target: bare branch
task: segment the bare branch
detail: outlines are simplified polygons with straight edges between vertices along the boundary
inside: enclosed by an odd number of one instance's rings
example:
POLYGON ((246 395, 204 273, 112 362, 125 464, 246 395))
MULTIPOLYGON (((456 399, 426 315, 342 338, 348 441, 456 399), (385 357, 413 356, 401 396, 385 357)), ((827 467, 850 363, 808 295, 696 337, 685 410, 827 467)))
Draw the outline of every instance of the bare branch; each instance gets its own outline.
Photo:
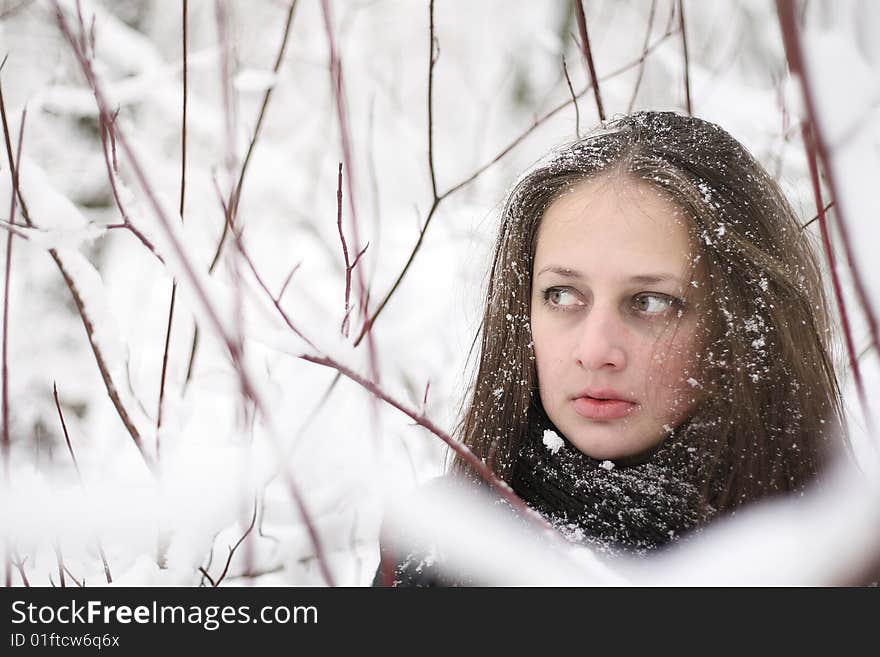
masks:
MULTIPOLYGON (((145 450, 138 431, 131 420, 120 399, 101 351, 94 338, 94 328, 83 301, 72 278, 68 273, 59 255, 53 248, 48 251, 56 264, 69 289, 82 321, 97 364, 109 396, 121 420, 135 443, 145 462, 152 471, 153 465, 145 450)), ((13 195, 17 197, 21 208, 21 213, 27 227, 33 227, 20 187, 17 183, 18 177, 18 166, 12 156, 11 139, 7 123, 4 118, 3 123, 3 128, 10 171, 15 182, 13 186, 13 195)), ((6 113, 2 93, 2 84, 0 84, 0 114, 4 117, 6 113)))
POLYGON ((105 121, 103 117, 99 117, 99 130, 105 164, 113 198, 123 220, 122 225, 112 225, 105 228, 113 228, 122 227, 129 231, 161 262, 165 264, 161 255, 157 253, 153 244, 132 222, 122 203, 116 183, 116 178, 118 174, 118 165, 116 161, 114 128, 116 114, 111 121, 105 121), (113 145, 112 164, 110 151, 108 148, 108 138, 113 145))
POLYGON ((683 0, 678 0, 677 4, 679 17, 679 27, 682 45, 682 52, 684 68, 684 80, 686 103, 686 110, 688 115, 692 115, 692 106, 690 88, 689 61, 688 48, 685 26, 685 20, 683 0))
POLYGON ((345 269, 344 317, 341 328, 342 335, 347 338, 349 333, 350 294, 351 288, 351 268, 347 246, 342 225, 343 211, 343 194, 342 190, 343 172, 343 164, 341 161, 338 166, 337 209, 337 226, 343 253, 345 269))
POLYGON ((594 93, 599 119, 604 122, 606 118, 602 102, 599 83, 590 46, 586 20, 583 5, 583 0, 579 0, 575 3, 576 15, 583 51, 583 55, 588 67, 592 86, 594 93))
MULTIPOLYGON (((234 222, 242 191, 243 184, 247 170, 260 135, 271 96, 275 85, 271 84, 265 91, 258 115, 253 134, 240 169, 237 182, 228 204, 234 222)), ((280 46, 273 67, 273 73, 276 77, 283 61, 288 42, 295 10, 297 5, 297 0, 292 0, 288 11, 280 46)), ((219 260, 227 235, 229 222, 224 222, 223 231, 216 250, 209 267, 209 272, 213 272, 219 260)))
MULTIPOLYGON (((26 559, 22 559, 15 550, 13 550, 12 563, 18 571, 24 587, 30 587, 30 584, 24 569, 24 563, 26 559)), ((11 582, 7 580, 6 584, 7 588, 11 586, 11 582)))
MULTIPOLYGON (((72 445, 63 415, 56 385, 53 380, 53 394, 57 410, 61 423, 65 439, 77 476, 81 489, 85 492, 85 485, 72 445)), ((96 537, 96 543, 102 562, 106 578, 108 583, 112 583, 112 579, 106 555, 101 544, 100 539, 96 537)))
POLYGON ((50 253, 67 285, 70 291, 85 328, 89 342, 107 392, 118 414, 147 466, 155 473, 155 464, 152 459, 147 453, 141 437, 123 404, 111 376, 102 352, 95 339, 95 328, 74 281, 67 271, 63 262, 54 249, 50 253))
POLYGON ((385 392, 375 383, 361 376, 332 358, 307 355, 300 355, 300 359, 333 369, 370 392, 376 398, 380 399, 409 417, 417 424, 423 427, 446 443, 448 447, 463 459, 494 489, 515 508, 534 520, 543 528, 549 528, 546 522, 535 512, 530 509, 512 490, 509 485, 495 476, 493 472, 464 445, 456 441, 436 425, 422 413, 415 412, 393 398, 385 392))
MULTIPOLYGON (((183 51, 182 74, 182 114, 181 137, 181 168, 179 202, 179 213, 182 223, 184 219, 186 179, 187 110, 188 89, 187 84, 188 62, 188 40, 187 36, 188 18, 188 0, 183 0, 182 9, 182 47, 183 51)), ((156 433, 156 447, 157 461, 161 455, 161 440, 160 436, 167 370, 168 359, 176 299, 177 281, 173 280, 163 352, 157 412, 156 433)))
MULTIPOLYGON (((9 304, 11 277, 11 267, 13 235, 11 231, 7 231, 3 304, 2 337, 2 451, 4 481, 9 482, 10 458, 9 407, 8 350, 9 304)), ((2 85, 0 85, 0 108, 9 157, 11 184, 9 224, 14 227, 15 223, 16 202, 18 195, 18 175, 23 139, 26 116, 26 108, 22 113, 20 125, 15 164, 11 158, 11 141, 9 137, 7 118, 2 93, 2 85)), ((11 575, 11 571, 7 553, 5 572, 8 586, 11 575)))
POLYGON ((198 569, 202 574, 204 578, 208 580, 212 587, 216 587, 217 585, 205 568, 200 566, 198 569))
POLYGON ((0 220, 0 228, 2 228, 10 234, 25 240, 29 240, 30 236, 24 229, 19 228, 14 224, 4 220, 0 220))
MULTIPOLYGON (((209 581, 211 581, 213 587, 218 587, 226 576, 233 557, 237 549, 249 534, 250 534, 254 527, 257 516, 257 500, 255 497, 252 517, 249 525, 243 534, 235 544, 229 548, 229 553, 221 575, 216 581, 211 580, 210 576, 208 576, 209 581)), ((203 574, 207 576, 207 572, 203 574)))
POLYGON ((823 245, 828 265, 846 344, 848 356, 860 402, 864 413, 868 416, 869 409, 851 330, 850 323, 838 274, 828 228, 828 224, 822 199, 814 138, 806 122, 801 122, 802 133, 807 156, 809 172, 816 204, 823 245))
POLYGON ((580 119, 579 108, 567 67, 565 56, 563 54, 562 59, 563 70, 565 79, 571 96, 575 111, 576 125, 576 136, 579 140, 581 136, 580 131, 580 119))
POLYGON ((299 262, 291 269, 284 281, 276 297, 274 297, 274 300, 280 303, 281 300, 293 277, 302 264, 302 262, 299 262))
MULTIPOLYGON (((880 339, 875 311, 866 290, 863 277, 853 254, 845 214, 828 147, 823 135, 809 77, 805 68, 794 4, 791 0, 776 0, 777 8, 787 60, 792 73, 799 76, 803 98, 810 129, 805 133, 807 144, 813 144, 826 176, 832 199, 835 203, 837 224, 847 263, 851 273, 857 298, 867 321, 872 345, 876 348, 880 347, 880 339)), ((839 291, 835 291, 838 297, 842 298, 839 291)), ((823 204, 819 202, 816 207, 821 208, 823 204)), ((873 424, 869 415, 867 420, 873 424)), ((851 353, 851 359, 856 357, 851 353)))
POLYGON ((434 67, 439 56, 439 45, 435 37, 434 16, 434 0, 429 0, 429 52, 428 75, 427 103, 428 121, 428 161, 433 199, 436 201, 438 193, 433 153, 433 80, 434 67))
MULTIPOLYGON (((336 111, 340 134, 344 165, 347 173, 346 182, 349 212, 354 250, 360 252, 359 223, 355 198, 354 171, 352 149, 343 83, 342 67, 337 50, 333 28, 329 0, 322 0, 321 4, 323 17, 329 45, 330 57, 329 65, 333 92, 336 103, 336 111)), ((362 268, 356 271, 359 301, 358 306, 365 320, 368 316, 368 301, 369 293, 362 268)), ((376 381, 379 377, 378 360, 374 342, 367 332, 368 346, 368 360, 371 377, 376 381)), ((359 343, 365 332, 362 330, 355 346, 359 343)), ((433 12, 433 2, 431 2, 431 12, 433 12)))
POLYGON ((65 441, 69 451, 80 485, 83 486, 83 481, 81 472, 79 468, 78 463, 73 450, 61 407, 56 384, 53 380, 53 395, 59 417, 61 423, 65 441))
MULTIPOLYGON (((274 83, 267 88, 262 101, 254 131, 240 169, 237 182, 229 200, 225 205, 227 209, 226 215, 231 213, 234 222, 242 192, 245 176, 261 132, 262 127, 274 86, 274 83)), ((281 42, 273 68, 273 73, 277 79, 278 72, 283 61, 288 41, 297 0, 292 0, 289 9, 281 42)), ((189 383, 193 374, 199 345, 199 327, 196 325, 193 337, 184 385, 189 383)), ((226 240, 228 228, 230 222, 227 218, 224 222, 222 233, 209 268, 209 273, 213 273, 218 263, 226 240)))
MULTIPOLYGON (((639 64, 637 78, 630 101, 627 108, 627 113, 632 113, 644 75, 645 63, 644 57, 639 64)), ((642 49, 643 54, 647 52, 649 42, 655 16, 657 0, 652 0, 651 4, 646 32, 642 49)))
POLYGON ((81 582, 74 576, 66 565, 62 568, 78 587, 83 588, 85 585, 85 579, 81 582))
POLYGON ((60 585, 61 589, 66 587, 65 572, 66 568, 64 564, 60 543, 56 540, 53 545, 56 556, 60 585))
MULTIPOLYGON (((191 280, 196 296, 206 311, 209 320, 227 349, 241 381, 243 390, 261 406, 257 398, 253 393, 254 388, 242 364, 238 347, 226 330, 199 279, 184 247, 180 242, 139 161, 123 133, 118 131, 117 140, 123 152, 129 160, 132 170, 146 197, 149 204, 157 217, 180 261, 187 276, 191 280)), ((76 46, 76 40, 67 21, 56 0, 52 0, 58 24, 64 36, 73 49, 82 71, 95 97, 99 112, 106 117, 110 114, 108 105, 90 62, 76 46)))
MULTIPOLYGON (((551 118, 587 93, 592 87, 591 83, 573 97, 563 102, 536 119, 519 135, 487 162, 458 183, 452 186, 433 201, 415 244, 408 257, 406 262, 389 290, 385 295, 375 311, 364 322, 358 335, 353 344, 357 346, 368 335, 380 315, 401 284, 421 247, 427 230, 440 204, 448 197, 465 187, 512 151, 539 127, 551 118)), ((635 60, 619 68, 600 78, 600 82, 613 78, 635 67, 674 33, 670 28, 635 60)))
MULTIPOLYGON (((818 213, 805 223, 801 225, 801 231, 803 231, 812 224, 819 219, 819 213, 818 213)), ((834 201, 829 201, 821 210, 822 212, 827 213, 834 205, 834 201)))
POLYGON ((17 4, 12 6, 5 10, 0 13, 0 20, 5 19, 13 15, 22 9, 33 3, 34 0, 23 0, 17 4))
POLYGON ((233 230, 233 235, 236 243, 236 247, 248 266, 258 284, 269 298, 287 326, 301 339, 313 349, 319 352, 318 347, 294 324, 292 320, 280 304, 280 293, 277 298, 274 296, 257 269, 243 242, 240 231, 233 230))

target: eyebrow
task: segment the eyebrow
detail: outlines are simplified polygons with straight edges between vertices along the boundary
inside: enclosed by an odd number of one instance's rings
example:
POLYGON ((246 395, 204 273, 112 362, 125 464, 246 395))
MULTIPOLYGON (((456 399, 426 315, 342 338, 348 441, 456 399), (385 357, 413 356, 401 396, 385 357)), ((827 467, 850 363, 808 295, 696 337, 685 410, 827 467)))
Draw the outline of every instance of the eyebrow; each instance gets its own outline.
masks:
MULTIPOLYGON (((626 281, 627 283, 648 284, 654 284, 668 281, 681 284, 680 280, 677 276, 667 273, 651 273, 647 274, 640 274, 629 277, 626 281)), ((577 270, 569 268, 556 266, 551 265, 543 268, 536 274, 539 276, 544 273, 554 273, 565 278, 580 279, 588 278, 577 270)))

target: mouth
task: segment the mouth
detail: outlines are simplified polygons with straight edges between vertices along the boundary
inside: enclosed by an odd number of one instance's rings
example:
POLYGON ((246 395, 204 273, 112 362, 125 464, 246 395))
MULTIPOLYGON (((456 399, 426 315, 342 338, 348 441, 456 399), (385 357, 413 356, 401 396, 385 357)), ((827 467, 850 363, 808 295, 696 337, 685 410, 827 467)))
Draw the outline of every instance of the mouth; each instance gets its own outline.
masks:
POLYGON ((633 412, 639 405, 635 402, 617 397, 612 393, 597 392, 590 394, 585 393, 576 397, 572 400, 573 408, 578 415, 591 420, 614 420, 624 418, 633 412))

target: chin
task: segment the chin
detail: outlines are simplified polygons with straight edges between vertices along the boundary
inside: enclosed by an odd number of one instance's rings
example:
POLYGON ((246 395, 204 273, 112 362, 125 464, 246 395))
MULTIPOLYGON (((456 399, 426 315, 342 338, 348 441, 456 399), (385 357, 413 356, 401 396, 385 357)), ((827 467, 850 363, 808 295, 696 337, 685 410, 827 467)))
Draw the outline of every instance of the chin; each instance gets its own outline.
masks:
POLYGON ((601 436, 576 437, 570 441, 575 447, 584 454, 596 460, 612 460, 627 457, 642 451, 637 446, 633 447, 629 445, 618 436, 601 436))
POLYGON ((610 460, 623 459, 637 456, 652 449, 662 441, 663 437, 659 436, 654 440, 640 440, 628 435, 621 435, 621 432, 612 430, 600 432, 582 432, 579 436, 577 431, 572 432, 572 437, 568 439, 579 451, 596 460, 610 460))

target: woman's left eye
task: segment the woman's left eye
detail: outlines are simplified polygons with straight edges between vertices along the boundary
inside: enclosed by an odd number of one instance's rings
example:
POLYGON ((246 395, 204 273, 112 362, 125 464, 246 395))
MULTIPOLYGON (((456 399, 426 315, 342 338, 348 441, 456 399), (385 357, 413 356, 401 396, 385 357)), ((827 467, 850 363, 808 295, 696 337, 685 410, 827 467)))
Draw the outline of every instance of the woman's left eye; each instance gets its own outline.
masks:
POLYGON ((647 314, 661 314, 669 310, 677 304, 677 299, 670 296, 659 294, 639 294, 633 298, 634 308, 638 311, 647 314))

